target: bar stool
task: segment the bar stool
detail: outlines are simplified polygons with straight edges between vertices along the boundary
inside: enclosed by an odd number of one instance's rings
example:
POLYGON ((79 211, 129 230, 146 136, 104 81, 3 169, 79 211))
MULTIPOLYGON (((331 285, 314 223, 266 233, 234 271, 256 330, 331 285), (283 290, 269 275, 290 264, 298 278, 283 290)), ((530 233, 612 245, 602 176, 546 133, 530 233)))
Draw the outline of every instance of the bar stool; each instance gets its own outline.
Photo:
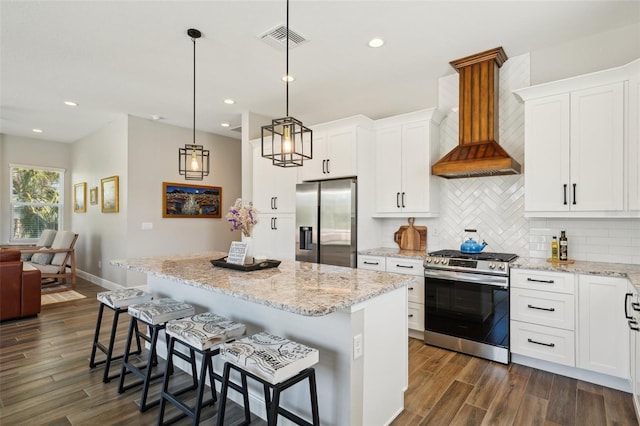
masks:
POLYGON ((225 362, 223 372, 221 395, 221 403, 218 410, 217 426, 223 425, 228 387, 230 386, 229 377, 231 368, 238 371, 241 375, 245 408, 245 422, 250 423, 246 381, 246 375, 263 384, 268 424, 275 426, 279 414, 299 425, 319 425, 317 394, 314 365, 320 360, 318 350, 265 332, 261 332, 234 342, 222 344, 220 348, 220 355, 225 362), (281 392, 305 379, 308 379, 311 399, 312 423, 279 406, 281 392))
MULTIPOLYGON (((153 296, 139 289, 133 288, 126 288, 110 291, 97 293, 97 299, 100 304, 89 364, 91 369, 103 364, 105 365, 103 377, 103 382, 107 383, 112 379, 117 378, 119 374, 109 375, 110 367, 112 361, 122 359, 124 355, 113 356, 113 349, 116 336, 119 317, 121 313, 127 312, 128 306, 132 304, 147 302, 153 299, 153 296), (108 347, 99 342, 99 338, 103 314, 105 307, 111 309, 114 313, 108 347), (96 361, 96 353, 98 349, 106 355, 106 360, 96 361)), ((147 336, 139 332, 136 324, 135 334, 137 349, 133 354, 141 354, 140 338, 147 340, 147 336)))
POLYGON ((156 357, 156 348, 159 332, 165 328, 167 321, 186 317, 194 314, 194 307, 187 303, 181 302, 168 298, 163 298, 140 304, 130 305, 127 310, 131 317, 120 376, 118 388, 118 393, 122 393, 129 389, 142 384, 142 394, 139 411, 143 412, 159 402, 159 400, 147 405, 147 398, 150 382, 163 376, 164 372, 159 372, 154 375, 152 373, 156 357), (150 348, 146 364, 137 366, 129 361, 131 353, 131 342, 139 320, 149 328, 150 335, 149 340, 150 348), (141 380, 125 385, 125 376, 129 371, 141 380))
MULTIPOLYGON (((219 353, 219 344, 234 338, 244 335, 246 328, 244 324, 238 323, 210 312, 206 312, 185 318, 169 321, 166 326, 166 333, 169 338, 169 344, 167 360, 168 364, 165 374, 161 394, 158 425, 164 425, 165 405, 167 401, 171 403, 183 412, 180 416, 169 421, 170 424, 183 417, 188 416, 192 419, 194 425, 199 424, 202 407, 216 402, 215 379, 221 380, 220 376, 213 371, 213 357, 219 353), (185 361, 189 361, 192 366, 192 376, 197 377, 194 368, 195 362, 194 350, 202 356, 200 371, 197 382, 197 388, 195 404, 193 409, 177 398, 184 390, 169 392, 170 369, 173 365, 173 356, 177 356, 185 361), (207 376, 211 385, 212 398, 203 403, 203 399, 207 376), (190 355, 188 356, 174 348, 177 341, 188 348, 190 355)), ((241 388, 231 386, 237 390, 241 388)))

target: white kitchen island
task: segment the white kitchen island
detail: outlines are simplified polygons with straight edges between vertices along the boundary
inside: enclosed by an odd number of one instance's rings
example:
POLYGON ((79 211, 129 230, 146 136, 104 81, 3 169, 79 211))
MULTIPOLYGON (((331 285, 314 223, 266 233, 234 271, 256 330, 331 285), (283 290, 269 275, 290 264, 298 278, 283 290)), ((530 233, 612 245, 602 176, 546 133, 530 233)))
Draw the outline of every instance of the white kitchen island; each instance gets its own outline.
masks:
MULTIPOLYGON (((302 262, 284 261, 276 268, 250 272, 244 272, 213 266, 209 260, 222 258, 226 253, 208 252, 188 255, 118 260, 111 261, 114 265, 146 274, 148 287, 156 296, 167 296, 194 304, 197 312, 211 311, 246 324, 248 335, 264 330, 316 348, 320 351, 320 362, 316 367, 320 418, 322 425, 381 425, 390 423, 403 409, 405 391, 408 384, 408 364, 407 285, 416 277, 302 262)), ((282 404, 306 418, 310 418, 308 382, 302 382, 282 394, 282 404)), ((251 382, 251 411, 265 419, 262 388, 251 382)), ((216 359, 215 371, 221 372, 221 363, 216 359)), ((238 394, 230 395, 235 401, 242 401, 238 394)), ((282 425, 287 420, 281 417, 282 425)))

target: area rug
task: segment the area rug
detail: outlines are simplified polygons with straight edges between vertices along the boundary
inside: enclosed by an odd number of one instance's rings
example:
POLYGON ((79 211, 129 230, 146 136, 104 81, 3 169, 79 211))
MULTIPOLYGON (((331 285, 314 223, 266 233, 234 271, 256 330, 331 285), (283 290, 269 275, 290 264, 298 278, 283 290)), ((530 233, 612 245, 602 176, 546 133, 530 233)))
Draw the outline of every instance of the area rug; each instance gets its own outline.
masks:
POLYGON ((75 291, 71 290, 72 291, 67 291, 63 292, 46 294, 41 295, 41 305, 46 305, 75 300, 86 298, 87 297, 75 291))

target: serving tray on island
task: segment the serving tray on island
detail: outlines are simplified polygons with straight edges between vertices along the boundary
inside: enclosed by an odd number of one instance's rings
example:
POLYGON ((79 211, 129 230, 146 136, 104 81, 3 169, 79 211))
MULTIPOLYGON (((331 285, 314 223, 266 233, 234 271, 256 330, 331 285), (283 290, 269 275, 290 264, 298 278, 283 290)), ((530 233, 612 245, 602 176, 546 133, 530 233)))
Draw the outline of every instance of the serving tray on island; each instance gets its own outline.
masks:
POLYGON ((210 260, 211 264, 215 266, 231 269, 247 272, 252 271, 274 268, 278 266, 282 262, 279 260, 267 259, 263 261, 251 264, 240 265, 226 262, 227 256, 219 259, 210 260))

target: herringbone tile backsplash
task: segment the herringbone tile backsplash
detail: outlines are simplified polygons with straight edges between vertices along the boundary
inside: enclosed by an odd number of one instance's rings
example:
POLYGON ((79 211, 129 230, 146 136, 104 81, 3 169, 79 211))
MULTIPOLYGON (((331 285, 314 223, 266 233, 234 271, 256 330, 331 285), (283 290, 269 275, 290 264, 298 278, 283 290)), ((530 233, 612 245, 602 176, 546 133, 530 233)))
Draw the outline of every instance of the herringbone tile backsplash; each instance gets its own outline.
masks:
MULTIPOLYGON (((457 249, 462 241, 465 227, 477 229, 480 237, 488 243, 486 251, 509 252, 522 256, 544 258, 548 257, 552 235, 559 235, 561 229, 566 230, 570 240, 570 257, 577 260, 596 260, 640 264, 640 220, 585 220, 563 219, 545 220, 524 218, 524 179, 522 175, 456 179, 441 179, 440 217, 436 219, 416 219, 416 225, 428 226, 427 251, 442 249, 457 249)), ((499 143, 510 155, 524 167, 524 106, 512 95, 513 90, 530 85, 530 58, 528 54, 511 58, 500 68, 499 97, 499 143)), ((450 109, 458 103, 458 73, 439 79, 439 109, 448 114, 440 126, 440 152, 443 156, 458 144, 458 114, 450 109)), ((383 245, 387 247, 398 247, 393 241, 393 234, 400 225, 406 225, 406 219, 383 219, 383 245)))

